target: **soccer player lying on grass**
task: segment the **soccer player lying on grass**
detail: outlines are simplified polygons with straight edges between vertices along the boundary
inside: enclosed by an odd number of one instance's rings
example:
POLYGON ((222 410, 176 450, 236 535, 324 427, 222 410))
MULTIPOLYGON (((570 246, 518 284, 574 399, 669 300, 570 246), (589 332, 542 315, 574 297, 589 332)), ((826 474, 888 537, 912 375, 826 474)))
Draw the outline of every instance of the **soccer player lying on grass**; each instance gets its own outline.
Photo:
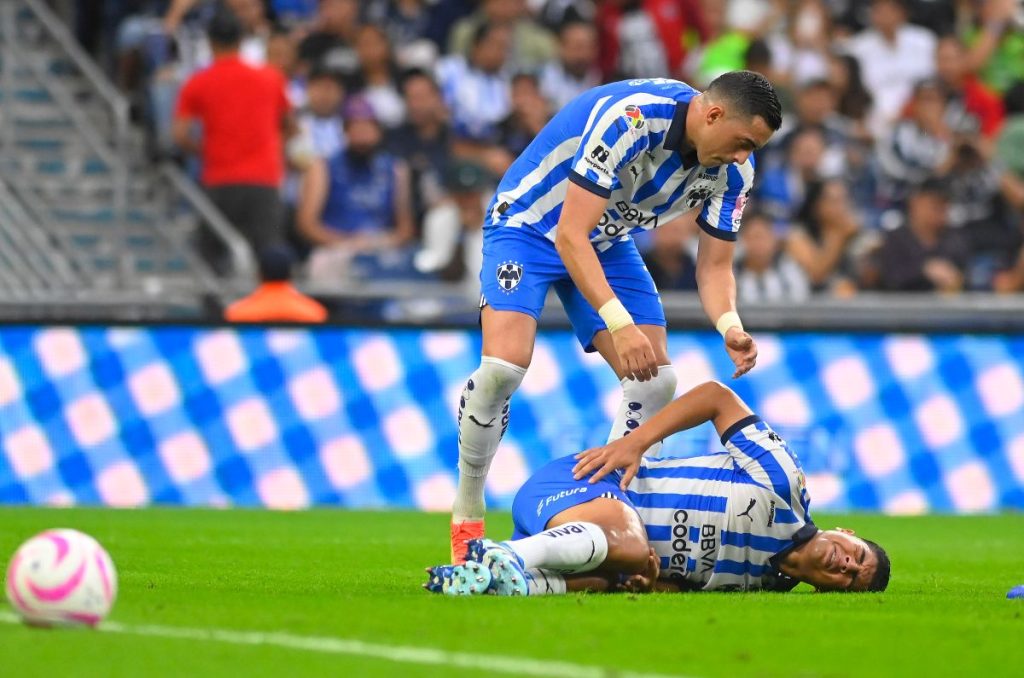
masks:
POLYGON ((427 590, 454 595, 542 595, 578 591, 789 590, 804 581, 820 591, 880 591, 886 588, 891 567, 884 549, 844 529, 820 531, 809 517, 809 499, 799 461, 780 436, 752 412, 734 392, 718 382, 707 382, 687 392, 628 435, 605 446, 555 460, 535 473, 516 494, 513 506, 515 533, 510 541, 498 543, 488 539, 470 540, 467 564, 431 567, 427 590), (644 458, 644 452, 669 435, 711 421, 721 437, 725 452, 688 458, 644 458))

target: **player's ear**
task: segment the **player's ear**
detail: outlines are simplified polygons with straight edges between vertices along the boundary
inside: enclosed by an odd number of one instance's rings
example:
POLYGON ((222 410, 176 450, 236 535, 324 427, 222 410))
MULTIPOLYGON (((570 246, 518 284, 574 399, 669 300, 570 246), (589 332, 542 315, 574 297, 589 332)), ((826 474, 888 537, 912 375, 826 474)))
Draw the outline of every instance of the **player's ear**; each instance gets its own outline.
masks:
POLYGON ((725 116, 725 111, 718 103, 711 103, 708 107, 705 113, 706 122, 710 125, 724 118, 725 116))

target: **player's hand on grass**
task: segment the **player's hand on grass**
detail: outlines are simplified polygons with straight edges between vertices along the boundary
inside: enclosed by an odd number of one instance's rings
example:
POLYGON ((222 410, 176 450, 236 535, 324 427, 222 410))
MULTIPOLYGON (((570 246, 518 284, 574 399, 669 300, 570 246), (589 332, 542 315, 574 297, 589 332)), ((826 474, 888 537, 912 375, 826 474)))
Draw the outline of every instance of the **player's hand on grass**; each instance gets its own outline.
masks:
POLYGON ((637 593, 646 593, 652 591, 660 573, 660 560, 653 548, 650 548, 647 566, 643 572, 629 576, 628 578, 617 586, 617 591, 637 593))
POLYGON ((726 350, 737 368, 732 377, 737 379, 755 366, 757 355, 757 348, 756 343, 750 335, 738 327, 732 327, 726 332, 725 339, 726 350))
POLYGON ((646 450, 638 447, 626 436, 604 446, 590 449, 576 455, 577 462, 573 469, 574 479, 579 480, 593 473, 588 483, 593 484, 616 470, 621 469, 625 470, 619 487, 624 491, 629 483, 635 476, 639 468, 641 458, 646 450))
POLYGON ((644 333, 635 325, 628 325, 611 333, 613 344, 620 361, 625 377, 643 382, 649 380, 658 373, 657 363, 652 345, 644 333))

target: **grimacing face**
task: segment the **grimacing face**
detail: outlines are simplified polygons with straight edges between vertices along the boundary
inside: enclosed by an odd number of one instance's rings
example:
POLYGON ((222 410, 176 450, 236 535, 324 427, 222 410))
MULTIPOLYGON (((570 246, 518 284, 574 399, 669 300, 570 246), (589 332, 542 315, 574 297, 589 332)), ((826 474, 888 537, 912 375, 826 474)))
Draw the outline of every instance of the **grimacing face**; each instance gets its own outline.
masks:
POLYGON ((878 563, 877 557, 864 541, 851 531, 838 528, 833 530, 819 531, 806 546, 806 563, 799 576, 800 580, 810 584, 820 591, 866 591, 875 574, 878 563))
POLYGON ((693 138, 700 164, 706 168, 731 163, 743 164, 755 150, 762 148, 774 133, 761 116, 748 117, 736 114, 728 114, 723 106, 713 102, 707 109, 703 117, 701 129, 693 138))

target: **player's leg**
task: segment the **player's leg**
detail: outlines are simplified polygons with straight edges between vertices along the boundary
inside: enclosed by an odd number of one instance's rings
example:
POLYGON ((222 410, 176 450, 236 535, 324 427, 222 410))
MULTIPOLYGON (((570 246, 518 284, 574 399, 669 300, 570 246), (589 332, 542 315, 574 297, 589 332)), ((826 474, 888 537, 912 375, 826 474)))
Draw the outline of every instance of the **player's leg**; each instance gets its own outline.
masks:
MULTIPOLYGON (((643 382, 622 377, 622 371, 617 355, 612 344, 611 334, 605 329, 598 331, 592 343, 620 378, 623 394, 609 433, 608 443, 629 433, 664 407, 674 398, 677 382, 677 376, 667 354, 667 343, 665 327, 656 325, 638 325, 639 329, 646 335, 651 342, 658 364, 658 374, 650 380, 643 382)), ((652 448, 656 451, 660 444, 652 448)))
POLYGON ((511 541, 499 543, 487 539, 470 542, 469 560, 484 564, 492 575, 491 592, 505 595, 546 594, 565 592, 565 574, 595 572, 639 572, 646 565, 647 549, 646 533, 628 498, 618 486, 619 478, 615 473, 592 485, 585 479, 576 481, 570 473, 576 459, 570 455, 552 461, 532 475, 516 494, 512 508, 515 531, 511 541))
POLYGON ((460 400, 458 416, 459 438, 458 484, 452 510, 451 533, 452 563, 460 563, 465 560, 465 541, 483 537, 485 508, 484 496, 487 473, 509 421, 511 396, 521 383, 531 358, 537 322, 530 316, 514 311, 498 311, 486 306, 481 313, 483 344, 480 366, 468 378, 460 400))
POLYGON ((483 536, 485 507, 484 496, 486 477, 501 439, 507 429, 510 415, 510 398, 521 383, 531 359, 536 333, 536 322, 542 309, 552 275, 558 275, 560 263, 551 243, 542 237, 525 233, 520 229, 485 229, 481 279, 482 301, 481 320, 483 341, 481 362, 476 371, 468 378, 460 400, 458 417, 459 435, 459 480, 453 505, 450 538, 452 564, 465 561, 465 541, 483 536))
POLYGON ((489 590, 499 595, 549 595, 598 587, 591 580, 601 579, 605 585, 597 590, 607 590, 618 576, 643 573, 648 565, 650 550, 644 527, 634 509, 620 499, 602 496, 572 507, 556 515, 544 530, 536 534, 500 543, 485 539, 470 541, 466 566, 476 563, 484 566, 490 574, 489 590), (588 573, 595 575, 574 583, 565 578, 588 573), (567 582, 581 585, 567 588, 567 582))
POLYGON ((634 509, 617 498, 599 497, 562 511, 552 518, 543 532, 506 543, 522 560, 524 567, 556 570, 570 575, 596 571, 611 574, 632 574, 640 572, 646 567, 649 554, 649 546, 643 523, 634 509))
POLYGON ((674 396, 677 382, 676 375, 668 356, 664 313, 656 287, 633 242, 631 240, 618 243, 598 255, 609 283, 616 295, 630 313, 639 328, 650 341, 658 364, 658 374, 646 382, 623 378, 623 371, 613 345, 611 336, 601 318, 574 286, 562 283, 556 284, 556 289, 571 320, 578 339, 586 351, 598 350, 620 379, 623 389, 623 395, 609 434, 608 441, 620 438, 668 404, 674 396))

